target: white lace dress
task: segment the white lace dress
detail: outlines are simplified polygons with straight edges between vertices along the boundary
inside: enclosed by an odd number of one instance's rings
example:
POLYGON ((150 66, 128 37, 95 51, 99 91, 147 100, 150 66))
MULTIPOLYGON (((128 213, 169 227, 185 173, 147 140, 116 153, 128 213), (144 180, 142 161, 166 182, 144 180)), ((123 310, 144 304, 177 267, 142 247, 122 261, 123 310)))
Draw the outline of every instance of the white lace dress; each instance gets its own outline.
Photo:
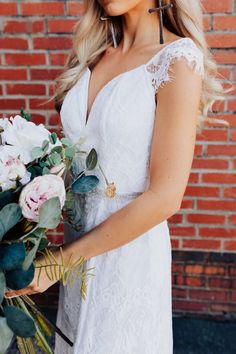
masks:
MULTIPOLYGON (((75 344, 72 348, 56 335, 55 354, 73 353, 78 354, 173 354, 171 276, 171 243, 167 221, 165 220, 126 245, 89 259, 86 264, 86 268, 95 267, 93 272, 95 276, 88 279, 87 300, 81 299, 77 282, 72 288, 61 286, 57 320, 57 324, 75 344)), ((61 112, 61 119, 65 134, 76 143, 81 136, 85 138, 83 146, 88 152, 93 146, 97 151, 99 160, 109 182, 115 182, 118 196, 113 199, 104 195, 105 181, 99 169, 91 172, 99 177, 100 182, 95 192, 90 193, 85 197, 84 232, 89 231, 119 209, 125 206, 149 186, 149 159, 156 105, 155 94, 159 87, 172 79, 169 70, 174 59, 183 60, 198 74, 202 75, 204 70, 202 53, 191 38, 182 38, 166 45, 146 63, 113 78, 101 89, 94 102, 86 124, 88 88, 91 73, 88 67, 80 79, 66 95, 61 112)), ((77 233, 66 227, 65 240, 71 240, 80 237, 77 233)))

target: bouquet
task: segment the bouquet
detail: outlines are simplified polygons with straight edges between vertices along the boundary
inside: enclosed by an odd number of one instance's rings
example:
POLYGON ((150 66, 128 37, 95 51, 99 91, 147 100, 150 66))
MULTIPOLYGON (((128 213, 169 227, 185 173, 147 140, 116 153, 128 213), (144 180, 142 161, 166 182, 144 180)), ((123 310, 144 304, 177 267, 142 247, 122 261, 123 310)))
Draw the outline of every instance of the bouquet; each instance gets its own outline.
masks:
MULTIPOLYGON (((22 108, 21 114, 14 117, 0 119, 0 330, 1 336, 0 353, 5 353, 15 335, 20 353, 34 353, 34 343, 48 353, 53 353, 48 341, 47 337, 52 334, 52 327, 71 345, 73 345, 65 335, 39 311, 35 304, 29 296, 24 295, 12 298, 3 297, 6 289, 17 290, 24 288, 29 285, 34 277, 36 267, 39 268, 39 278, 42 267, 48 267, 47 276, 53 280, 62 280, 63 284, 71 284, 80 276, 80 290, 82 297, 86 298, 86 282, 92 268, 84 270, 84 258, 80 257, 74 263, 70 260, 66 263, 63 257, 63 253, 60 246, 61 262, 57 261, 50 250, 50 243, 46 234, 48 229, 55 229, 61 221, 70 223, 77 231, 81 228, 81 218, 73 213, 73 203, 75 195, 87 193, 95 188, 100 181, 96 175, 85 175, 86 170, 94 170, 98 163, 96 150, 92 149, 89 153, 78 150, 78 146, 65 137, 60 139, 55 132, 51 133, 41 124, 37 125, 30 121, 30 115, 25 113, 22 108), (75 156, 80 153, 86 153, 86 168, 79 172, 77 176, 70 173, 75 156), (39 253, 44 256, 44 265, 36 260, 39 253), (66 187, 66 178, 69 174, 70 182, 66 187)), ((111 192, 111 184, 107 189, 111 192)))

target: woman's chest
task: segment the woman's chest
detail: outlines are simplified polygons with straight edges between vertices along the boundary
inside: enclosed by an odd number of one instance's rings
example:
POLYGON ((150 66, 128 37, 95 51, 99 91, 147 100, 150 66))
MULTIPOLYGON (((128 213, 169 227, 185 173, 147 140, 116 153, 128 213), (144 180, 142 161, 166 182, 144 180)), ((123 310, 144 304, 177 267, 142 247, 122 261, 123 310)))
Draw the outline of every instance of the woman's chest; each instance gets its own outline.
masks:
POLYGON ((144 136, 148 141, 152 133, 156 110, 155 97, 151 81, 144 66, 140 67, 121 74, 110 80, 97 94, 93 102, 88 116, 88 96, 90 72, 86 70, 76 84, 70 89, 65 98, 62 106, 61 115, 61 119, 65 135, 76 142, 81 135, 86 135, 92 141, 106 142, 110 144, 115 144, 125 142, 128 144, 144 136))

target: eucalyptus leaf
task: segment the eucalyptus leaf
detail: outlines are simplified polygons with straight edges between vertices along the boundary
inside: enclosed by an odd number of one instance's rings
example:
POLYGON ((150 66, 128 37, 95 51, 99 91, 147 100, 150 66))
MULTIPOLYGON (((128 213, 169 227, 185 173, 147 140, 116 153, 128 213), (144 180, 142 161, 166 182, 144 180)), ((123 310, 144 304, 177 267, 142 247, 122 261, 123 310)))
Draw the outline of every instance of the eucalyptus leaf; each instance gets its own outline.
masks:
POLYGON ((12 227, 16 225, 20 219, 21 215, 21 209, 19 205, 15 203, 11 203, 5 206, 4 206, 0 212, 0 242, 1 240, 7 231, 9 231, 12 227))
POLYGON ((45 166, 42 171, 43 176, 44 175, 49 174, 51 174, 50 169, 49 168, 45 166))
POLYGON ((92 148, 88 155, 86 159, 86 166, 88 170, 92 170, 96 167, 98 159, 97 157, 97 153, 95 149, 93 148, 92 148))
POLYGON ((67 147, 65 150, 65 156, 69 158, 73 158, 75 154, 75 148, 73 147, 67 147))
POLYGON ((38 226, 43 228, 52 229, 56 228, 60 222, 61 212, 61 208, 60 201, 58 197, 53 197, 44 202, 41 206, 39 210, 39 219, 38 226))
POLYGON ((18 243, 14 242, 16 243, 6 244, 0 244, 0 269, 4 271, 10 270, 21 267, 26 255, 25 247, 23 242, 18 243))
POLYGON ((25 271, 21 268, 12 270, 5 273, 6 279, 6 286, 13 290, 19 290, 28 286, 32 281, 34 277, 35 269, 34 264, 31 264, 28 270, 25 271))
POLYGON ((49 158, 48 158, 52 165, 58 165, 61 161, 61 155, 56 152, 55 152, 51 154, 50 154, 49 158))
POLYGON ((22 265, 22 269, 24 270, 28 270, 31 264, 32 264, 39 247, 40 243, 42 238, 45 234, 43 230, 37 230, 32 234, 35 236, 34 241, 31 239, 31 243, 33 241, 34 243, 34 245, 31 250, 30 250, 26 256, 24 261, 22 265))
POLYGON ((31 157, 32 155, 33 160, 37 159, 43 156, 44 154, 44 152, 42 148, 40 147, 34 147, 31 152, 31 157))
POLYGON ((55 144, 57 140, 57 134, 54 132, 49 135, 49 140, 51 144, 55 144))
POLYGON ((73 146, 73 144, 71 140, 67 138, 62 138, 61 141, 62 144, 69 147, 73 146))
POLYGON ((41 176, 42 174, 42 168, 39 166, 32 166, 27 169, 28 171, 28 172, 32 173, 31 174, 31 180, 38 176, 41 176))
POLYGON ((53 152, 57 152, 57 153, 61 154, 62 150, 63 150, 62 146, 56 146, 51 149, 52 154, 53 152))
POLYGON ((6 286, 5 276, 4 272, 0 270, 0 304, 2 303, 3 299, 6 286))
POLYGON ((0 317, 0 331, 1 335, 0 346, 0 354, 5 354, 11 343, 13 338, 14 334, 7 324, 7 321, 5 317, 0 317))
POLYGON ((96 188, 99 182, 99 180, 97 177, 97 176, 92 175, 86 176, 84 175, 81 177, 73 183, 71 188, 74 193, 87 193, 96 188))
POLYGON ((30 317, 22 310, 14 306, 8 305, 4 307, 4 313, 6 317, 7 323, 10 329, 18 336, 25 338, 34 336, 36 329, 35 325, 34 320, 30 317))
POLYGON ((42 144, 42 148, 45 153, 48 149, 49 145, 49 141, 48 140, 44 140, 42 144))
POLYGON ((1 209, 6 205, 8 204, 16 201, 16 194, 9 190, 10 191, 6 191, 0 192, 0 209, 1 209))

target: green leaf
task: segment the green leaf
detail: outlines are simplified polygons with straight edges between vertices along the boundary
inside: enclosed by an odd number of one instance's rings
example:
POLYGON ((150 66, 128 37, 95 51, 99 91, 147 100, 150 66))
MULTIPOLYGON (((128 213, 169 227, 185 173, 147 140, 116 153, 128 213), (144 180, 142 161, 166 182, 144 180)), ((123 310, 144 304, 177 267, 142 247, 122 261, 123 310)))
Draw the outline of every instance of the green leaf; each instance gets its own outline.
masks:
POLYGON ((3 299, 6 286, 5 273, 4 275, 3 271, 0 270, 0 304, 2 303, 3 299))
POLYGON ((8 287, 13 290, 19 290, 28 286, 32 281, 34 277, 35 269, 34 264, 31 264, 28 270, 25 271, 21 268, 12 270, 5 273, 6 278, 6 282, 7 286, 8 287))
POLYGON ((42 148, 45 153, 48 149, 49 145, 49 141, 48 140, 44 140, 42 144, 42 148))
POLYGON ((8 305, 4 307, 4 313, 6 317, 7 323, 10 329, 18 336, 25 338, 34 336, 36 329, 33 319, 27 315, 26 315, 24 311, 14 306, 8 305))
POLYGON ((40 241, 39 248, 38 246, 38 251, 42 251, 43 250, 50 244, 49 240, 45 237, 43 237, 40 241))
POLYGON ((44 155, 44 152, 42 148, 40 147, 34 147, 31 152, 31 156, 33 160, 40 158, 44 155))
POLYGON ((58 165, 61 161, 61 155, 56 152, 55 152, 51 154, 50 155, 48 158, 48 159, 52 165, 58 165))
POLYGON ((50 169, 49 168, 45 166, 42 171, 43 176, 44 175, 47 174, 51 174, 50 169))
POLYGON ((11 203, 5 206, 4 206, 0 212, 0 242, 1 240, 7 231, 9 231, 12 227, 16 225, 20 219, 21 215, 21 209, 19 205, 15 203, 11 203))
POLYGON ((87 176, 84 175, 81 177, 73 183, 71 188, 74 193, 87 193, 96 188, 99 182, 99 179, 95 176, 91 175, 87 176))
POLYGON ((42 168, 39 166, 32 166, 27 169, 31 174, 31 180, 38 176, 41 176, 42 174, 42 168))
POLYGON ((73 144, 71 140, 67 138, 62 138, 61 141, 62 144, 69 147, 73 146, 73 144))
POLYGON ((1 335, 0 346, 0 354, 2 354, 6 353, 12 341, 14 335, 12 331, 9 327, 7 323, 7 321, 5 317, 0 317, 0 331, 1 335))
POLYGON ((61 154, 61 153, 63 149, 63 147, 61 146, 56 146, 51 149, 51 153, 56 152, 59 154, 61 154))
POLYGON ((55 144, 57 140, 57 135, 54 131, 53 133, 49 135, 49 140, 51 144, 55 144))
POLYGON ((35 240, 31 239, 31 242, 34 242, 34 246, 32 248, 28 253, 26 256, 24 261, 22 265, 22 269, 24 270, 28 270, 31 264, 32 264, 35 257, 36 253, 37 252, 42 238, 45 234, 43 230, 35 230, 32 236, 35 236, 35 240))
POLYGON ((2 191, 4 192, 0 192, 0 208, 1 210, 4 206, 8 204, 16 201, 16 194, 15 194, 11 191, 2 191))
POLYGON ((69 147, 65 148, 65 156, 69 158, 73 158, 75 154, 75 148, 73 147, 69 147))
POLYGON ((8 244, 0 244, 0 269, 4 271, 6 271, 21 267, 26 255, 25 247, 23 242, 19 243, 14 242, 16 243, 8 244))
POLYGON ((98 159, 97 157, 97 153, 95 149, 93 148, 92 148, 88 155, 86 159, 86 166, 88 170, 92 170, 96 167, 98 159))
POLYGON ((53 229, 57 227, 60 222, 61 211, 61 207, 59 198, 58 197, 54 197, 50 199, 49 199, 42 204, 39 211, 39 221, 38 226, 44 228, 53 229))

